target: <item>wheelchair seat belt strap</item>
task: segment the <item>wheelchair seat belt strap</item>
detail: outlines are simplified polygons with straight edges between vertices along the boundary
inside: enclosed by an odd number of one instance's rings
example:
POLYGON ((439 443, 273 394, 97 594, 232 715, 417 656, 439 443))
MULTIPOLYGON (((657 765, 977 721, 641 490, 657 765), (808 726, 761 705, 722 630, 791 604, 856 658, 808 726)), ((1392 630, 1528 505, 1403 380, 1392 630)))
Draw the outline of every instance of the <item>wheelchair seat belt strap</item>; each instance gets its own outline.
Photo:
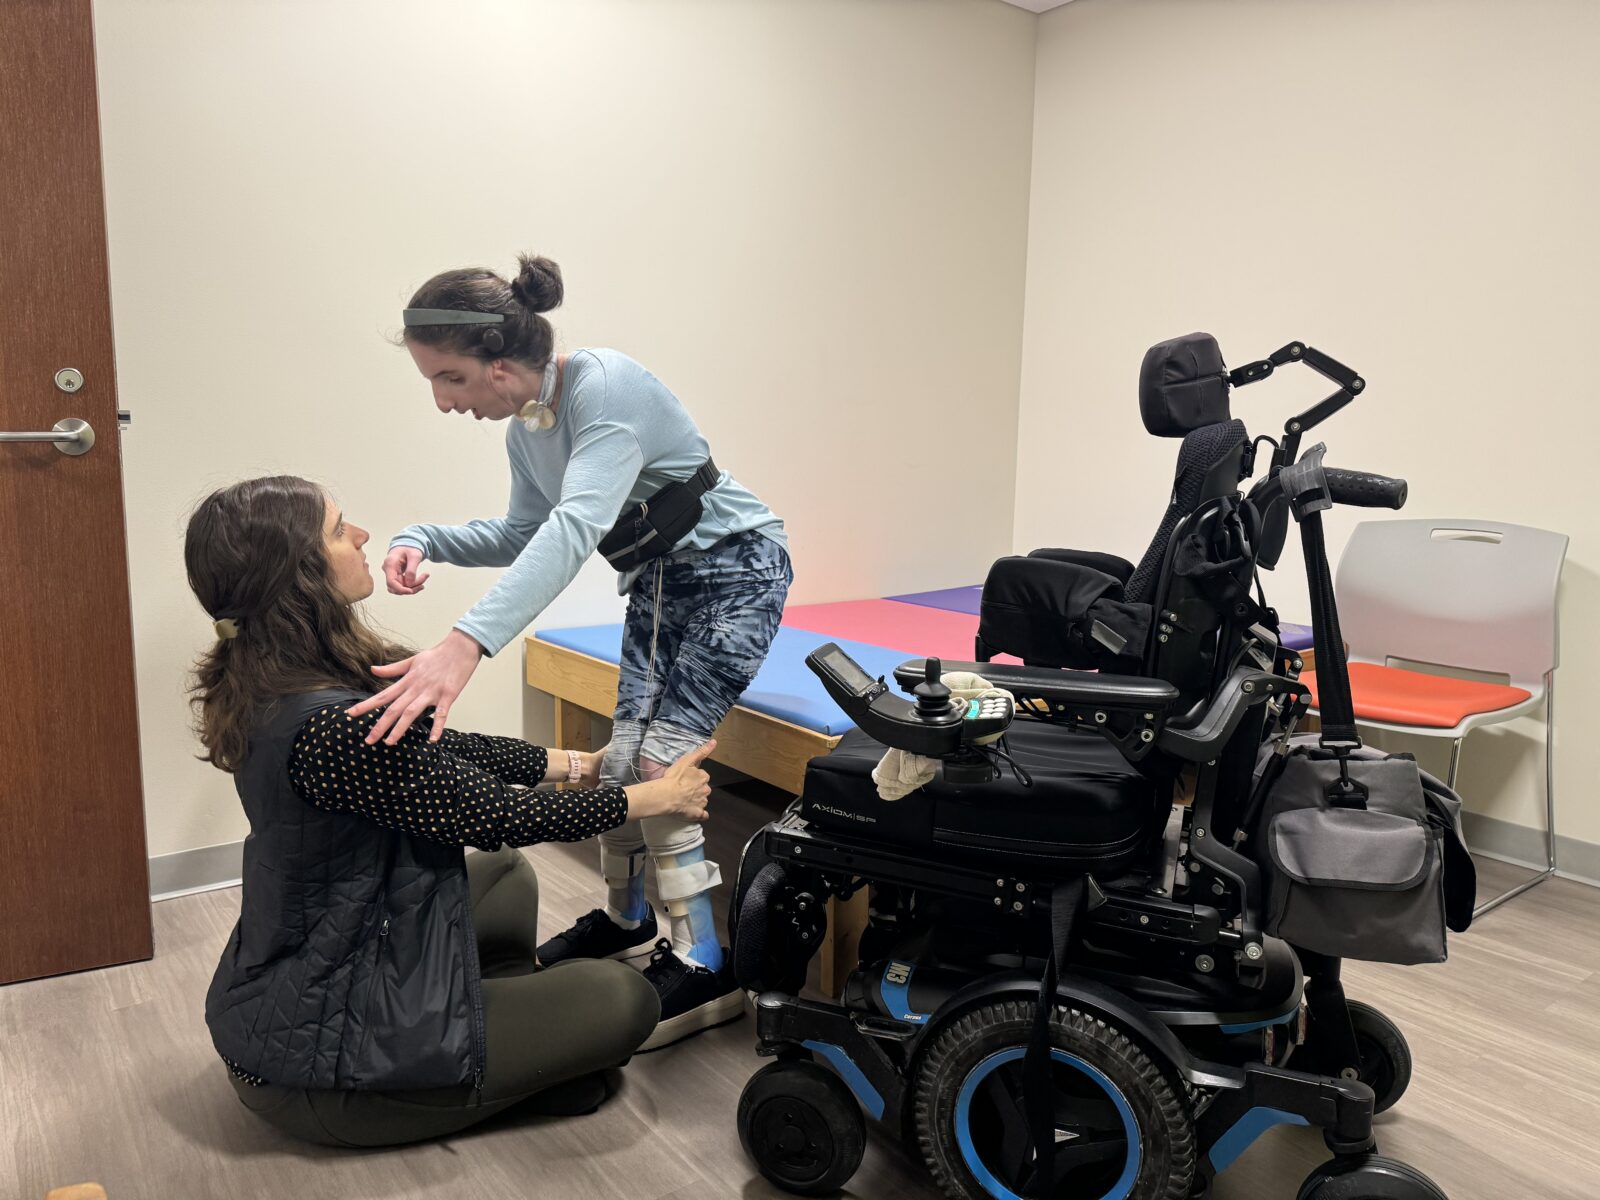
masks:
POLYGON ((1034 1171, 1028 1186, 1023 1189, 1025 1196, 1047 1198, 1054 1195, 1056 1130, 1052 1057, 1051 1018, 1054 1012, 1060 965, 1065 962, 1076 917, 1083 906, 1088 876, 1080 876, 1054 887, 1051 896, 1052 943, 1041 984, 1031 1036, 1023 1062, 1024 1107, 1034 1154, 1034 1171))

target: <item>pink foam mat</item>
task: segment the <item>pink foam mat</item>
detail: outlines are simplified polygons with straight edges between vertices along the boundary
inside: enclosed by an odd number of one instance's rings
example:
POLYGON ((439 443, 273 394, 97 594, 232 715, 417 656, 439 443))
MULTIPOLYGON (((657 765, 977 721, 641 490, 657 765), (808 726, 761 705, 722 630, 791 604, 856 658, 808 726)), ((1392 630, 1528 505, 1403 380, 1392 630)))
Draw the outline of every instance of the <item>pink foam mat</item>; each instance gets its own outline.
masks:
MULTIPOLYGON (((788 628, 817 634, 827 638, 841 638, 902 651, 908 656, 934 656, 953 661, 972 661, 978 622, 978 615, 886 599, 874 599, 788 607, 781 623, 788 628)), ((1000 654, 993 661, 1015 663, 1020 660, 1000 654)))

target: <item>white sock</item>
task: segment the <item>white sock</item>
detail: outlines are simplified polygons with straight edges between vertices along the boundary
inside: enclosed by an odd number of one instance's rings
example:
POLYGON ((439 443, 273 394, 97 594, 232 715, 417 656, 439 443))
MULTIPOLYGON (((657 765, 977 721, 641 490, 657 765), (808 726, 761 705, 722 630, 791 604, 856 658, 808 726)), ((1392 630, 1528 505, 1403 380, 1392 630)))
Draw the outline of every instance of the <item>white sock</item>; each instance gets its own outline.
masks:
MULTIPOLYGON (((630 919, 623 917, 614 902, 606 904, 605 911, 608 919, 620 928, 629 931, 638 929, 642 923, 642 919, 630 919)), ((626 902, 627 889, 622 889, 625 903, 626 902)))
POLYGON ((692 948, 688 949, 681 949, 675 943, 674 951, 678 956, 691 966, 711 970, 715 969, 708 964, 700 961, 694 956, 692 948))

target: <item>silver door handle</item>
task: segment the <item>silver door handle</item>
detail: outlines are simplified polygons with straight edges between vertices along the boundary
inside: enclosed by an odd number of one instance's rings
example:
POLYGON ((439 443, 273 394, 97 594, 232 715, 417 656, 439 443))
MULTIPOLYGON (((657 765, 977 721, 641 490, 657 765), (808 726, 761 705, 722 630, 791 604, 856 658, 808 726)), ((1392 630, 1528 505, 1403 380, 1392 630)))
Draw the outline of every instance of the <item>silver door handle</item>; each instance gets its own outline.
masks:
POLYGON ((0 432, 0 442, 54 443, 57 449, 64 454, 75 456, 84 454, 91 449, 95 441, 94 431, 88 422, 77 418, 65 418, 55 424, 51 432, 0 432))

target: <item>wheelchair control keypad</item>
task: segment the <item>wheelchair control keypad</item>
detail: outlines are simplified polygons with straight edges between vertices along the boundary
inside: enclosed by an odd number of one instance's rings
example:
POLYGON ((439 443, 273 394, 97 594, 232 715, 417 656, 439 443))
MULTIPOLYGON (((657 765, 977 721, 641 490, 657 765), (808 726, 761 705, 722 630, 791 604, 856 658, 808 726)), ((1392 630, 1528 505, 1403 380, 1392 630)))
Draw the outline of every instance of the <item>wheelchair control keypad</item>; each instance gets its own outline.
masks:
POLYGON ((967 744, 980 744, 1002 734, 1014 719, 1014 705, 1011 699, 1003 695, 992 695, 969 700, 963 718, 963 741, 967 744))

